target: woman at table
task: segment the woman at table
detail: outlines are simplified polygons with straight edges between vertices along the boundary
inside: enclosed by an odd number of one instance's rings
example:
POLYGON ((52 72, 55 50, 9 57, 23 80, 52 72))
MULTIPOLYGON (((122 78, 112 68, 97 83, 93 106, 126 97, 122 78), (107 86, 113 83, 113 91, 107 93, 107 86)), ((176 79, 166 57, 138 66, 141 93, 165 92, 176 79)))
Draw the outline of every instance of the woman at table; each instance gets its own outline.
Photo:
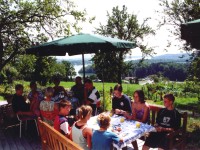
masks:
POLYGON ((91 144, 92 130, 91 128, 87 126, 87 122, 90 118, 92 113, 92 109, 91 106, 87 105, 83 105, 77 109, 77 113, 79 120, 73 124, 72 129, 70 135, 70 139, 81 147, 85 150, 87 150, 91 149, 91 144))
POLYGON ((92 140, 92 150, 110 150, 111 147, 113 142, 122 142, 123 140, 118 137, 115 133, 108 131, 106 130, 108 129, 110 125, 111 119, 109 115, 105 113, 102 113, 98 115, 98 118, 97 118, 100 129, 99 130, 95 130, 93 131, 92 140))
MULTIPOLYGON (((126 113, 123 115, 128 119, 130 119, 144 123, 149 123, 150 117, 150 112, 148 104, 145 102, 145 98, 144 93, 142 90, 136 90, 133 94, 134 102, 132 104, 132 114, 126 113)), ((132 144, 134 148, 134 150, 138 150, 138 146, 136 141, 133 141, 132 144)))
POLYGON ((116 114, 120 115, 124 115, 126 112, 130 113, 132 112, 131 107, 131 101, 128 96, 122 93, 123 88, 122 87, 120 84, 116 84, 118 85, 115 85, 114 90, 114 97, 112 99, 112 111, 116 114))
POLYGON ((144 123, 149 123, 150 117, 150 112, 148 104, 145 102, 145 98, 144 93, 142 90, 136 90, 133 94, 134 102, 132 104, 132 115, 131 115, 127 113, 124 116, 128 119, 132 119, 136 121, 138 121, 144 123))

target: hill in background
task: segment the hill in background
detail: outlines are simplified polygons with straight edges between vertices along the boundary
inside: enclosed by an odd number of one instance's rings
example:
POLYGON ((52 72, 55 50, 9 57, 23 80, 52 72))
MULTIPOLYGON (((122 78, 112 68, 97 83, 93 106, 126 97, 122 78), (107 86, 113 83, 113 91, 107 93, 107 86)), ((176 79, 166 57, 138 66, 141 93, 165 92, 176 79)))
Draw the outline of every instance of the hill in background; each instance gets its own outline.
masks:
POLYGON ((190 59, 190 55, 186 53, 183 53, 179 54, 166 54, 153 57, 152 59, 157 60, 163 60, 167 59, 174 60, 189 60, 190 59))
MULTIPOLYGON (((155 62, 185 62, 190 59, 190 55, 186 53, 181 53, 177 54, 167 54, 156 56, 146 59, 144 60, 150 63, 155 62)), ((58 62, 59 60, 59 62, 63 60, 69 61, 70 62, 74 65, 82 65, 82 60, 81 58, 78 58, 74 59, 57 59, 58 62)), ((131 61, 135 62, 134 61, 138 62, 141 58, 141 56, 129 56, 124 60, 127 61, 131 61)), ((91 57, 86 57, 85 60, 85 64, 89 65, 92 64, 91 59, 91 57)))
MULTIPOLYGON (((181 53, 179 54, 167 54, 156 56, 149 58, 145 59, 144 61, 148 63, 152 63, 167 62, 173 62, 180 63, 184 63, 190 60, 190 55, 186 53, 181 53)), ((128 61, 137 62, 141 61, 139 60, 141 59, 135 59, 137 60, 131 59, 129 57, 128 61)))

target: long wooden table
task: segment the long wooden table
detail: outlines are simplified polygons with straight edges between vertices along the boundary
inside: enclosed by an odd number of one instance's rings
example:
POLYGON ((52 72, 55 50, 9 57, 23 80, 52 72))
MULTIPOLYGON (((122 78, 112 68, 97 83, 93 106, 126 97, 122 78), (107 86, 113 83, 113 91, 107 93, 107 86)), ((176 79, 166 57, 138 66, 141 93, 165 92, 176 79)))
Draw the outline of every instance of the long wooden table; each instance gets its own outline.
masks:
MULTIPOLYGON (((121 143, 113 143, 113 146, 118 149, 123 149, 121 148, 125 147, 133 141, 134 141, 143 136, 147 133, 150 132, 154 132, 156 131, 154 127, 150 125, 146 124, 131 120, 126 120, 123 116, 113 115, 111 118, 111 125, 108 130, 113 131, 114 129, 114 131, 119 137, 123 138, 123 142, 121 143), (121 128, 121 132, 120 130, 121 128)), ((97 116, 93 116, 95 117, 91 117, 87 124, 88 124, 88 126, 96 130, 99 129, 99 126, 97 122, 97 116)))

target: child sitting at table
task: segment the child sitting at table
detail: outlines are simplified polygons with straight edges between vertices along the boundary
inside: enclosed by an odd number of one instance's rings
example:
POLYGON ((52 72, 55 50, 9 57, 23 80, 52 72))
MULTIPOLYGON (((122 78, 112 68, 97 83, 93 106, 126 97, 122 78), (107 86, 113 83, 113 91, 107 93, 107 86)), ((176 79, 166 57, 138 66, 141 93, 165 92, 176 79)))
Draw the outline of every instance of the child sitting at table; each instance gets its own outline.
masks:
POLYGON ((69 137, 69 133, 71 129, 68 123, 68 120, 66 116, 68 115, 71 109, 71 103, 69 101, 65 100, 61 100, 58 105, 59 109, 59 113, 56 117, 54 121, 54 129, 55 129, 67 137, 69 137))
POLYGON ((52 101, 51 100, 51 99, 53 95, 54 91, 52 87, 48 87, 45 92, 45 99, 40 102, 40 111, 42 119, 42 120, 52 126, 53 126, 55 117, 58 113, 58 108, 56 104, 52 101))
POLYGON ((92 130, 91 128, 87 126, 87 122, 90 118, 92 113, 92 109, 91 106, 87 105, 83 105, 77 109, 78 121, 73 124, 71 132, 70 137, 72 140, 74 142, 84 149, 84 150, 88 150, 91 149, 91 144, 92 130))
POLYGON ((30 110, 38 117, 40 117, 40 112, 39 107, 40 103, 38 99, 38 93, 34 93, 32 96, 32 98, 30 104, 30 110))
POLYGON ((107 131, 108 127, 109 129, 111 119, 109 115, 105 113, 101 113, 101 115, 100 113, 98 117, 97 120, 98 118, 98 123, 100 127, 100 129, 99 130, 95 130, 93 131, 92 140, 92 150, 110 150, 111 146, 112 146, 112 142, 122 142, 123 140, 118 137, 115 133, 107 131))

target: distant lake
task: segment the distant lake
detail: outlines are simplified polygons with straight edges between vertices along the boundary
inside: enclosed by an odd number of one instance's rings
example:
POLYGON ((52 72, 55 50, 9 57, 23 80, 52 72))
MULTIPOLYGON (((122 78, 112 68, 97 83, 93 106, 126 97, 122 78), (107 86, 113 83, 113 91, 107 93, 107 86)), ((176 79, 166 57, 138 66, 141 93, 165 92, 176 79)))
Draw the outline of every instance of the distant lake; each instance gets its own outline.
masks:
MULTIPOLYGON (((77 72, 84 66, 82 65, 74 65, 75 71, 76 72, 76 76, 80 76, 83 77, 83 76, 82 72, 81 74, 77 72)), ((86 73, 85 75, 86 77, 89 76, 93 75, 93 73, 86 73)), ((85 67, 89 65, 90 64, 85 64, 85 67)))

